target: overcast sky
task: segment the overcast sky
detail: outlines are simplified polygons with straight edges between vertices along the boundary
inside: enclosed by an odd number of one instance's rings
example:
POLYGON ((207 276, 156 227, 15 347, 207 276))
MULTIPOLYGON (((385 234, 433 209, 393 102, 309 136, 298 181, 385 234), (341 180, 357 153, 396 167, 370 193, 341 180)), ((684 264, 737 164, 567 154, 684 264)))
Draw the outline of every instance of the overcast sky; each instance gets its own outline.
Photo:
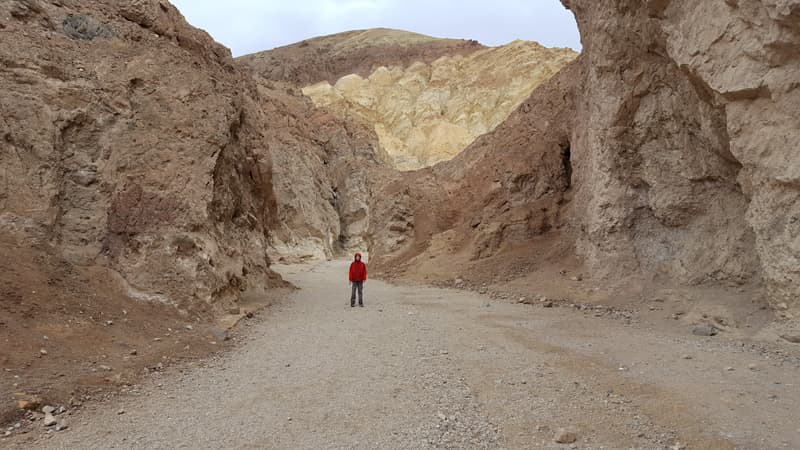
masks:
POLYGON ((439 37, 474 39, 491 46, 504 44, 516 39, 535 40, 548 47, 569 47, 580 50, 580 39, 573 15, 562 6, 560 0, 376 0, 172 0, 191 24, 207 31, 218 41, 232 49, 234 57, 297 42, 307 38, 357 29, 383 27, 407 30, 439 37))

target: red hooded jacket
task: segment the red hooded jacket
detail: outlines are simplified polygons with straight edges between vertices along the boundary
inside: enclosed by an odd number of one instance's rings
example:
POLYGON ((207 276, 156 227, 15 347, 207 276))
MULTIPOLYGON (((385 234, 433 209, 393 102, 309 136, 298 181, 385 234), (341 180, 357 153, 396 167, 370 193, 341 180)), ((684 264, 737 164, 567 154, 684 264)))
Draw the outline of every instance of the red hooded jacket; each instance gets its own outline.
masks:
POLYGON ((349 275, 349 281, 354 282, 362 282, 367 280, 367 271, 366 266, 361 260, 361 254, 356 252, 354 262, 350 264, 349 275))

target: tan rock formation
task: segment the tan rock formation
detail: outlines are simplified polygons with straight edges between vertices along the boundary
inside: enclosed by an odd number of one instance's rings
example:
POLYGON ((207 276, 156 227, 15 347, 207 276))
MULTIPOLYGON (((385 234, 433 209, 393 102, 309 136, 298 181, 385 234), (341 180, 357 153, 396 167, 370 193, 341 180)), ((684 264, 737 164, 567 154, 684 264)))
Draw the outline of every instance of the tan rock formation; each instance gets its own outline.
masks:
POLYGON ((408 67, 396 66, 380 67, 365 78, 353 73, 341 78, 333 85, 325 81, 304 88, 303 93, 313 99, 316 105, 328 108, 343 119, 354 117, 374 125, 382 147, 386 150, 394 167, 403 170, 414 170, 451 159, 481 135, 493 130, 501 122, 544 81, 548 79, 577 55, 569 49, 547 49, 534 42, 516 41, 508 45, 480 50, 467 55, 444 56, 430 63, 416 62, 408 67))
POLYGON ((260 104, 268 112, 265 132, 267 156, 273 161, 272 181, 277 210, 271 229, 267 251, 273 261, 298 262, 329 259, 342 250, 366 250, 363 237, 369 224, 370 213, 368 203, 370 184, 381 177, 383 157, 375 134, 369 126, 353 121, 343 122, 324 110, 314 108, 310 101, 298 93, 292 87, 260 79, 260 104))

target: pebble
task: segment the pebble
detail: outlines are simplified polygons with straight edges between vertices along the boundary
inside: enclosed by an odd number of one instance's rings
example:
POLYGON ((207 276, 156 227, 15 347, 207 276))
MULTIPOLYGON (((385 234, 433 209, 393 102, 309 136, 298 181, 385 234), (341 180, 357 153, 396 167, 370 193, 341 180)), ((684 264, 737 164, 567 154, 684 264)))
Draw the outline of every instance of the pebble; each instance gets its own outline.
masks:
POLYGON ((725 370, 726 371, 732 371, 736 370, 734 368, 729 366, 730 367, 726 367, 725 370))
POLYGON ((56 410, 56 408, 52 406, 48 405, 47 405, 42 408, 42 412, 46 414, 53 414, 56 410))
POLYGON ((106 371, 112 371, 113 369, 112 367, 105 365, 99 365, 100 369, 106 371))
POLYGON ((40 352, 41 356, 42 354, 43 356, 48 354, 47 350, 43 349, 41 349, 40 352))
POLYGON ((693 327, 692 334, 700 336, 714 336, 718 334, 718 330, 713 325, 705 324, 700 324, 693 327))
POLYGON ((117 415, 121 415, 125 414, 125 410, 124 409, 120 409, 117 411, 117 415))
POLYGON ((51 414, 47 413, 44 418, 43 420, 43 424, 45 427, 49 427, 55 425, 56 425, 57 421, 55 417, 51 414))
POLYGON ((556 433, 554 439, 556 443, 567 444, 571 444, 577 441, 577 434, 573 432, 567 430, 561 427, 556 433))
POLYGON ((55 430, 56 431, 61 431, 66 430, 69 426, 69 422, 65 419, 60 419, 57 424, 55 430))
POLYGON ((185 328, 190 331, 193 330, 193 326, 191 325, 186 325, 185 328))

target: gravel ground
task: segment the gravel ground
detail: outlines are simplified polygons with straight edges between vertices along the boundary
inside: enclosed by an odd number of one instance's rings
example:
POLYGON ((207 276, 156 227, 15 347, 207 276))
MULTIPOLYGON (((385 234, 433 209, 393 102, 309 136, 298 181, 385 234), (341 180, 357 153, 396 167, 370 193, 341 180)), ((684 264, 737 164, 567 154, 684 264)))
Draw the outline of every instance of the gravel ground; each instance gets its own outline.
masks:
POLYGON ((75 449, 282 448, 290 449, 547 448, 800 448, 798 366, 720 339, 688 335, 684 329, 671 334, 623 326, 619 321, 585 316, 569 309, 498 303, 474 293, 413 286, 395 286, 372 280, 365 285, 366 308, 349 308, 345 260, 316 265, 279 267, 284 276, 302 288, 282 305, 271 309, 243 332, 244 344, 194 370, 158 377, 116 401, 94 404, 71 416, 67 431, 38 435, 33 443, 14 437, 0 441, 13 447, 75 449), (557 444, 554 437, 563 428, 576 434, 576 443, 557 444))

